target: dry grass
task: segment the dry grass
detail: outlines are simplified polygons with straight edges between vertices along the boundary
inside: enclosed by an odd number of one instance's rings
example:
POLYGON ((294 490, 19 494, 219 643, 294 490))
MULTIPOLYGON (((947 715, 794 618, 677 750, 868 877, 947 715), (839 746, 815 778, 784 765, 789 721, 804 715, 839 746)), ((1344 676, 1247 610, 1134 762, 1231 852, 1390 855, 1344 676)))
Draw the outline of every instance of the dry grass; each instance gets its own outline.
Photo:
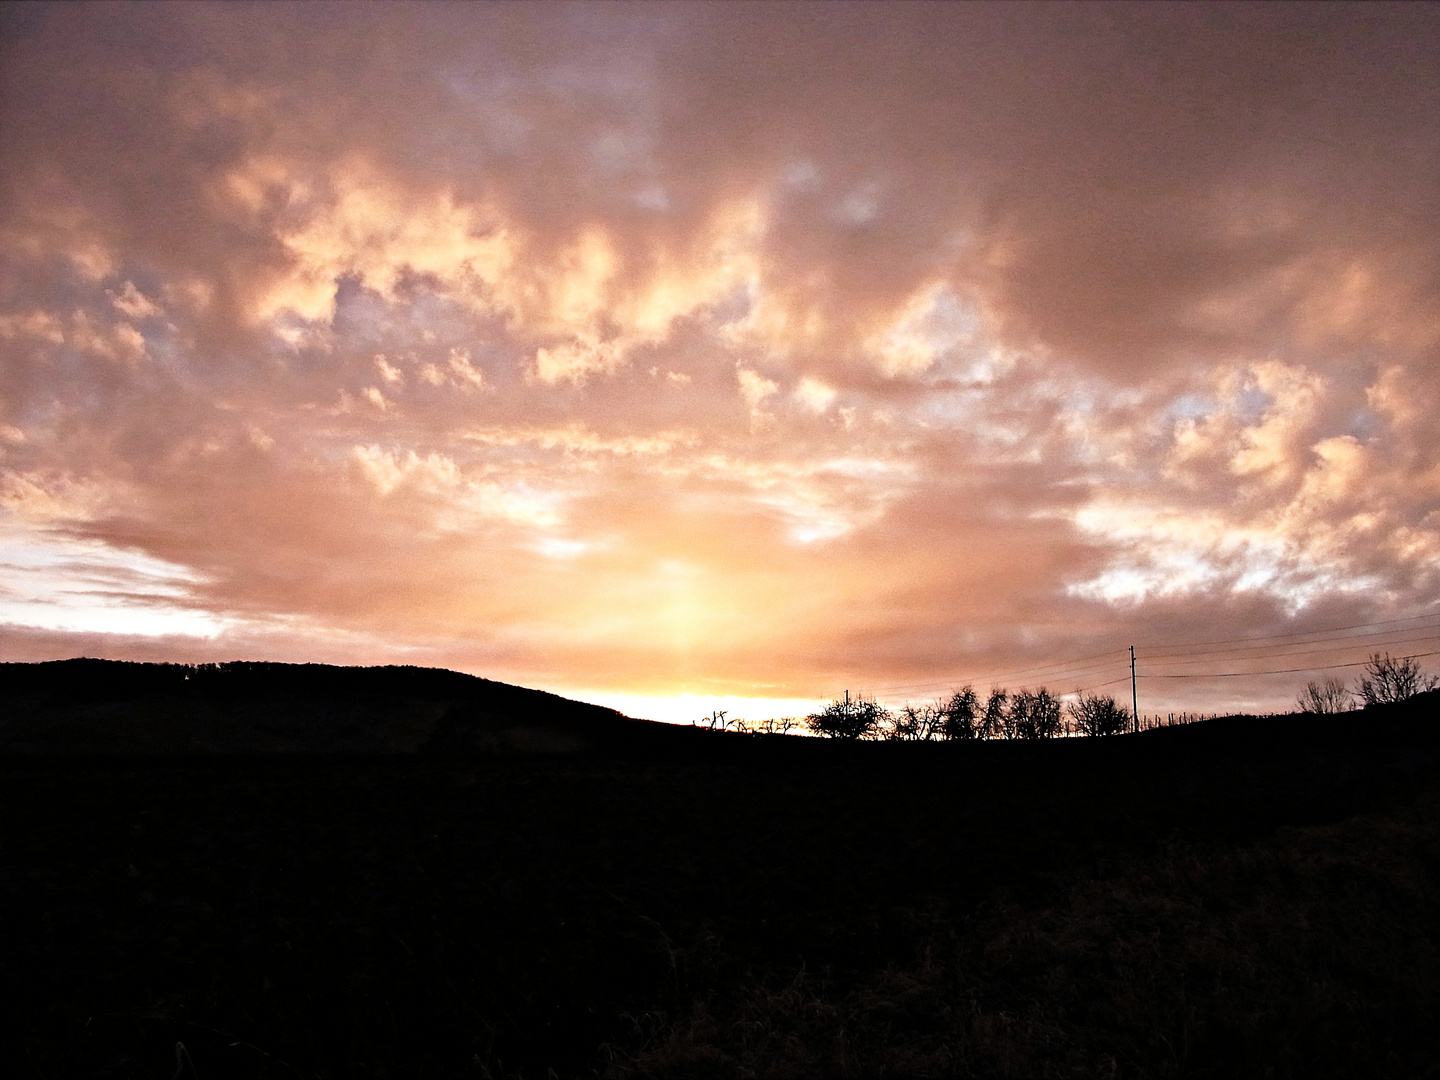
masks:
POLYGON ((813 973, 741 987, 695 1006, 612 1067, 614 1077, 1114 1077, 1213 1077, 1426 1076, 1440 1063, 1432 1024, 1440 994, 1440 914, 1434 902, 1440 882, 1440 806, 1433 794, 1398 815, 1361 816, 1336 825, 1290 828, 1237 850, 1214 844, 1174 844, 1157 859, 1113 877, 1078 882, 1057 901, 1034 909, 999 898, 959 920, 936 919, 914 964, 881 971, 844 990, 813 973))
POLYGON ((182 1041, 185 1073, 211 1080, 289 1077, 848 1077, 1428 1077, 1440 1066, 1440 718, 1435 697, 1409 710, 1313 718, 1233 718, 1114 738, 947 744, 831 742, 672 729, 561 756, 436 749, 427 755, 323 756, 15 757, 0 760, 0 978, 9 995, 7 1054, 23 1076, 94 1078, 173 1075, 182 1041))

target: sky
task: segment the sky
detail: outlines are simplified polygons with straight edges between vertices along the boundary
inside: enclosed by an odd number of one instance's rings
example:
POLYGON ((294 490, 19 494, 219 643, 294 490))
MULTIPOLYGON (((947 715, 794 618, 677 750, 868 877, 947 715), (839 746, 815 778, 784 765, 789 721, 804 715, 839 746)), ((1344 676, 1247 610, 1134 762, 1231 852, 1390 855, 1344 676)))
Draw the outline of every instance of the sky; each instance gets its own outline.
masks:
POLYGON ((660 4, 186 4, 5 5, 0 22, 0 661, 90 656, 195 662, 236 659, 437 665, 596 700, 651 718, 795 713, 848 690, 892 701, 929 699, 964 682, 1129 694, 1129 645, 1135 645, 1141 710, 1280 709, 1325 665, 1440 649, 1440 9, 1432 5, 660 4))

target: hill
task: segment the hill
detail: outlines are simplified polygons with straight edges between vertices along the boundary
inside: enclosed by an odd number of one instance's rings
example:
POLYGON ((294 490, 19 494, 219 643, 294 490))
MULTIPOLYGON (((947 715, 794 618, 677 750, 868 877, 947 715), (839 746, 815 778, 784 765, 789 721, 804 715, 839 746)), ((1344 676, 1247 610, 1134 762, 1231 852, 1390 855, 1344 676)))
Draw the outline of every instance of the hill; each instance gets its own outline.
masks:
POLYGON ((639 724, 610 709, 447 670, 397 666, 363 668, 247 662, 195 666, 119 662, 84 658, 35 664, 0 664, 0 753, 141 754, 228 753, 413 754, 471 750, 575 753, 621 738, 639 724))
MULTIPOLYGON (((1440 696, 1338 717, 1231 718, 1118 738, 1026 744, 849 744, 668 729, 595 713, 567 714, 589 741, 560 753, 480 740, 452 749, 411 739, 402 752, 88 755, 25 752, 0 756, 0 977, 13 1004, 4 1016, 20 1075, 61 1076, 717 1076, 1433 1076, 1440 1065, 1440 763, 1440 696)), ((317 716, 352 715, 367 694, 336 689, 331 707, 313 684, 289 698, 273 689, 214 707, 243 722, 242 700, 270 700, 269 726, 301 730, 317 716), (313 717, 273 715, 288 700, 313 717)), ((385 700, 461 702, 463 694, 414 689, 385 700)), ((33 699, 32 715, 84 714, 85 706, 33 699)), ((185 701, 173 684, 125 699, 185 701)), ((491 711, 494 725, 531 722, 491 711)))

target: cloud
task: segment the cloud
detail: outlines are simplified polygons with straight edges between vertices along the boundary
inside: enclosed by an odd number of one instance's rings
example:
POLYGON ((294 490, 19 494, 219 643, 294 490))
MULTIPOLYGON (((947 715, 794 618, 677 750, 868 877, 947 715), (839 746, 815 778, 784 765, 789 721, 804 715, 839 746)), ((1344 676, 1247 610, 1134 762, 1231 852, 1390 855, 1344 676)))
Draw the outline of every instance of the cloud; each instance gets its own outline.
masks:
POLYGON ((822 413, 826 411, 837 395, 836 391, 819 380, 808 376, 800 379, 793 392, 795 399, 813 412, 822 413))
POLYGON ((638 5, 489 7, 99 6, 6 9, 0 160, 0 521, 15 552, 0 586, 30 598, 8 615, 13 656, 65 648, 58 612, 102 612, 73 633, 111 633, 118 656, 245 646, 277 658, 405 656, 559 687, 815 697, 851 679, 916 685, 1151 637, 1227 636, 1429 609, 1440 530, 1440 449, 1429 421, 1440 402, 1437 17, 1431 8, 1141 7, 871 6, 638 5))
POLYGON ((767 398, 777 393, 780 386, 775 382, 762 376, 758 372, 741 367, 737 371, 741 396, 752 411, 758 410, 767 398))

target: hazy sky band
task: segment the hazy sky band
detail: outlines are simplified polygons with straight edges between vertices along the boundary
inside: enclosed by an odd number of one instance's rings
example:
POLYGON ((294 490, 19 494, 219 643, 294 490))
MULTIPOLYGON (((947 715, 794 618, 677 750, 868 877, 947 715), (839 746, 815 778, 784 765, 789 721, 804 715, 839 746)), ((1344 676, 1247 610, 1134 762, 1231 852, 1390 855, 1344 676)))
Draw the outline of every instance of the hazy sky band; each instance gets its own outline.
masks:
MULTIPOLYGON (((1298 631, 1435 611, 1439 473, 1435 433, 1440 147, 1439 17, 1429 5, 187 5, 6 7, 0 115, 0 648, 8 658, 103 655, 434 663, 554 688, 797 699, 1052 664, 1110 649, 1298 631)), ((1285 680, 1209 688, 1193 708, 1289 693, 1285 680)))

